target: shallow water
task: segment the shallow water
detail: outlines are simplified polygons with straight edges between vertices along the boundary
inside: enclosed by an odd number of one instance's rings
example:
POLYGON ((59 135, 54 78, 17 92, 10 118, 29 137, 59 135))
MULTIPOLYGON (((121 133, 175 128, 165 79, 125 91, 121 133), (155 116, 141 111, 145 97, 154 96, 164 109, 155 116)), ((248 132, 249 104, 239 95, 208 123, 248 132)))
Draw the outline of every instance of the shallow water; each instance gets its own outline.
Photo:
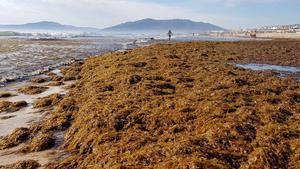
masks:
MULTIPOLYGON (((0 114, 0 137, 2 137, 11 134, 16 128, 25 127, 29 127, 32 123, 41 121, 42 119, 47 118, 47 116, 51 111, 51 109, 47 110, 42 110, 34 109, 33 106, 34 102, 39 98, 48 96, 56 93, 63 94, 67 94, 66 87, 74 83, 74 81, 64 82, 66 84, 62 86, 46 86, 49 82, 40 84, 33 84, 30 82, 24 81, 22 82, 14 83, 4 87, 0 89, 4 91, 9 92, 16 95, 8 98, 1 98, 0 100, 4 100, 13 102, 24 101, 28 102, 28 106, 16 112, 10 113, 4 113, 6 112, 0 114), (19 88, 25 85, 30 85, 45 86, 50 88, 44 92, 40 94, 34 95, 28 95, 17 92, 19 88), (11 115, 11 118, 5 119, 1 119, 2 117, 6 117, 11 115)), ((63 142, 64 132, 60 131, 55 133, 54 135, 56 142, 56 146, 49 150, 38 152, 23 154, 18 153, 18 150, 23 146, 22 144, 16 147, 4 150, 0 150, 0 165, 7 165, 15 163, 19 161, 26 160, 35 160, 39 162, 42 166, 49 163, 53 161, 57 158, 64 157, 68 156, 69 154, 62 150, 58 148, 63 142)), ((53 70, 52 72, 58 75, 62 73, 58 70, 53 70)))
POLYGON ((99 55, 110 51, 114 51, 130 47, 134 40, 127 38, 101 37, 97 38, 76 38, 63 40, 49 41, 36 40, 20 39, 0 39, 0 84, 4 84, 7 82, 12 81, 17 79, 21 79, 40 74, 45 72, 59 67, 69 63, 75 60, 79 60, 84 59, 89 56, 99 55))
POLYGON ((174 40, 181 41, 209 41, 226 42, 243 41, 245 41, 254 40, 250 38, 234 37, 225 37, 209 36, 202 35, 200 36, 195 36, 189 35, 191 36, 182 35, 184 36, 176 36, 175 35, 174 40))
MULTIPOLYGON (((28 104, 28 106, 18 111, 11 113, 6 113, 4 112, 0 114, 0 136, 5 136, 10 134, 17 128, 30 126, 30 123, 41 121, 40 120, 46 116, 49 112, 45 111, 41 111, 36 109, 33 109, 33 105, 35 101, 39 98, 46 97, 50 95, 58 93, 61 94, 66 94, 67 92, 68 91, 64 88, 69 85, 70 85, 75 82, 69 81, 71 82, 65 82, 65 85, 61 86, 48 86, 49 88, 44 92, 40 94, 34 95, 28 95, 20 93, 18 93, 18 89, 23 86, 26 85, 31 85, 31 83, 29 82, 24 82, 16 83, 1 89, 2 91, 9 92, 15 95, 15 96, 0 99, 1 100, 3 100, 13 102, 26 101, 28 104), (4 118, 9 116, 13 116, 10 118, 6 119, 4 118)), ((57 70, 55 70, 51 72, 53 72, 57 74, 61 73, 57 70)), ((37 84, 43 86, 47 86, 48 83, 45 83, 41 84, 37 84)))
POLYGON ((257 71, 261 71, 270 70, 280 72, 297 73, 299 73, 300 71, 300 67, 281 66, 277 65, 263 64, 255 64, 249 63, 251 64, 236 64, 236 66, 241 68, 254 70, 257 71))
POLYGON ((278 65, 262 64, 257 64, 252 63, 248 64, 235 64, 236 66, 240 68, 252 70, 257 71, 273 71, 279 73, 279 77, 283 77, 282 78, 286 77, 290 77, 298 82, 300 82, 300 67, 282 66, 278 65))

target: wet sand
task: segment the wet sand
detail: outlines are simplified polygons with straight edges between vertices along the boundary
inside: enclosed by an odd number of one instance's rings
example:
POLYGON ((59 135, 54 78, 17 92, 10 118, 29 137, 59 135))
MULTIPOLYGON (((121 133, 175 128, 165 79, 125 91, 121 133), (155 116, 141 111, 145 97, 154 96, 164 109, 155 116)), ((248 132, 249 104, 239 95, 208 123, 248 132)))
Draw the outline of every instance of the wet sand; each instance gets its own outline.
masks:
POLYGON ((22 144, 16 147, 11 148, 6 150, 1 150, 0 153, 0 164, 3 165, 10 165, 16 163, 17 163, 20 161, 30 160, 34 160, 38 162, 41 166, 40 168, 44 168, 47 164, 54 161, 59 157, 64 156, 68 156, 68 153, 62 150, 58 149, 58 146, 61 145, 61 144, 63 140, 63 134, 65 133, 57 133, 56 136, 59 140, 60 138, 60 142, 58 142, 56 147, 52 148, 52 149, 39 152, 27 153, 22 153, 18 152, 22 147, 23 146, 22 144))
MULTIPOLYGON (((13 133, 13 131, 19 128, 26 127, 31 127, 36 123, 40 123, 48 119, 51 115, 51 111, 53 111, 53 107, 44 108, 38 109, 34 108, 34 104, 41 98, 45 98, 54 94, 59 94, 64 95, 68 93, 66 88, 74 83, 73 81, 64 82, 64 85, 58 86, 48 86, 51 82, 38 83, 34 83, 27 81, 20 82, 13 83, 2 88, 1 87, 1 91, 8 92, 12 94, 12 96, 5 98, 1 98, 0 101, 6 101, 13 102, 26 101, 28 105, 26 107, 19 110, 15 112, 4 112, 0 113, 0 139, 13 133), (42 86, 46 86, 49 88, 47 90, 39 94, 30 95, 24 94, 19 92, 19 89, 23 87, 29 85, 42 86)), ((57 158, 61 156, 67 155, 68 153, 58 148, 62 144, 64 135, 65 132, 59 131, 54 133, 54 137, 56 141, 56 145, 51 149, 39 152, 25 153, 21 153, 20 151, 24 146, 24 144, 21 144, 8 149, 0 150, 0 165, 10 165, 16 163, 20 161, 29 160, 35 160, 43 167, 57 158)), ((63 76, 59 69, 56 69, 51 72, 58 76, 63 76)), ((41 77, 45 77, 45 75, 41 75, 41 77)))
MULTIPOLYGON (((13 102, 22 101, 26 100, 29 105, 29 106, 26 107, 18 111, 11 113, 1 113, 0 115, 0 119, 1 117, 10 116, 15 116, 15 117, 7 119, 8 120, 0 120, 0 137, 5 136, 11 133, 14 129, 22 127, 27 127, 33 122, 37 122, 43 117, 48 114, 49 114, 49 112, 44 110, 42 111, 33 109, 33 103, 39 98, 45 97, 55 93, 66 94, 66 90, 62 87, 66 87, 64 86, 60 87, 62 86, 56 87, 57 86, 53 86, 44 92, 40 94, 34 95, 27 95, 19 93, 14 93, 18 95, 13 97, 12 97, 6 100, 13 102)), ((67 84, 66 86, 70 85, 71 84, 67 84)), ((11 90, 14 91, 14 89, 11 90)))

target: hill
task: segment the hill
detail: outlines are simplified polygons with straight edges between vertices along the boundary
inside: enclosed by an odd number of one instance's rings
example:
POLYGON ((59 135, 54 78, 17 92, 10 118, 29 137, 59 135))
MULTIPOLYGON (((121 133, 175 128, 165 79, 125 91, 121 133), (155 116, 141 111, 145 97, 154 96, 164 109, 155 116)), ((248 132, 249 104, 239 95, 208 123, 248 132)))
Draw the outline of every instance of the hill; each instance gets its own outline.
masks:
POLYGON ((128 22, 111 27, 104 29, 106 31, 165 31, 170 29, 176 31, 193 32, 214 31, 220 31, 225 30, 225 29, 215 25, 209 23, 199 22, 195 22, 190 20, 182 19, 162 20, 146 19, 141 20, 132 22, 128 22))
POLYGON ((68 31, 85 32, 96 32, 100 31, 100 29, 88 27, 80 27, 69 25, 64 25, 56 22, 42 21, 40 22, 23 24, 5 25, 0 25, 0 30, 13 31, 68 31))

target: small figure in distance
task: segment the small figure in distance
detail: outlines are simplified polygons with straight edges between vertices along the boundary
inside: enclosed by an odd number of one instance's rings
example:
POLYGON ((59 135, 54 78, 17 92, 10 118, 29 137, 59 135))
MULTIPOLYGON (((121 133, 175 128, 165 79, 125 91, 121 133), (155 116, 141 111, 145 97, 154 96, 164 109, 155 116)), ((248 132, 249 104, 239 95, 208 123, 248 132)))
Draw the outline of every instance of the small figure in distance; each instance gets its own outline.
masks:
POLYGON ((257 31, 255 30, 254 32, 250 32, 250 37, 252 38, 256 38, 257 36, 257 31))
POLYGON ((170 29, 168 33, 169 41, 170 41, 173 34, 171 30, 170 29))

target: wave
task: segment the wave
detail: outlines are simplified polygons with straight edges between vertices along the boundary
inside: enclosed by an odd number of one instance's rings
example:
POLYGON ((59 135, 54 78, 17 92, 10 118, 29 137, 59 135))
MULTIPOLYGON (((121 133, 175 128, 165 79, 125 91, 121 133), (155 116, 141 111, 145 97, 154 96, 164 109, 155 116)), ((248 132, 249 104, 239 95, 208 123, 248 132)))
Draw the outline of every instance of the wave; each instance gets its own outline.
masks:
POLYGON ((2 58, 0 56, 0 86, 4 86, 8 83, 16 81, 20 81, 28 79, 31 77, 43 74, 66 65, 79 61, 91 56, 95 56, 103 54, 108 52, 121 50, 124 49, 130 49, 138 47, 136 41, 128 39, 107 39, 109 38, 101 39, 94 39, 82 39, 83 42, 79 45, 68 44, 66 45, 57 44, 55 43, 45 44, 39 41, 35 42, 35 41, 29 43, 29 45, 27 40, 22 47, 25 48, 20 51, 16 51, 9 53, 5 54, 1 54, 2 58))

